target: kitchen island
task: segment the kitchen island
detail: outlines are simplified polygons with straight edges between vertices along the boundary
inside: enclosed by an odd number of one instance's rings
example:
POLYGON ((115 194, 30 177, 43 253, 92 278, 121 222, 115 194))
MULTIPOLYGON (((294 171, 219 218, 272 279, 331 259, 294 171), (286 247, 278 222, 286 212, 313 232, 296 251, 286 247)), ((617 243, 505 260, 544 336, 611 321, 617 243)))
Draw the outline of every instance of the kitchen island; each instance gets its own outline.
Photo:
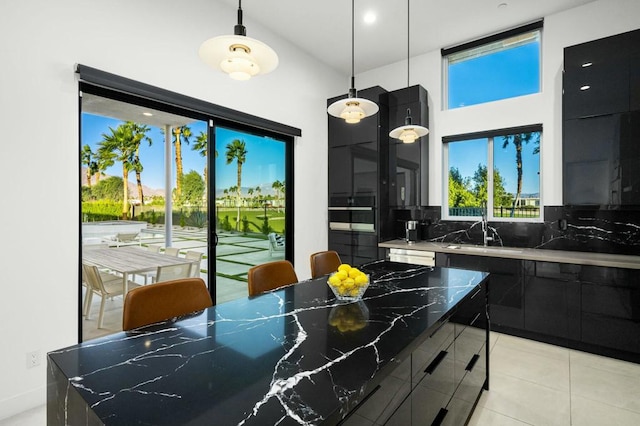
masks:
POLYGON ((221 304, 191 316, 101 338, 48 353, 47 425, 285 425, 347 424, 356 418, 372 424, 384 415, 390 424, 409 424, 416 415, 423 416, 413 422, 421 425, 426 413, 415 413, 411 406, 427 406, 438 398, 419 395, 442 395, 442 407, 433 406, 439 419, 447 415, 461 425, 467 420, 483 388, 488 388, 488 325, 486 292, 488 273, 446 268, 435 268, 381 261, 362 266, 372 281, 361 302, 338 302, 322 278, 298 283, 270 293, 221 304), (388 386, 405 378, 406 387, 388 386), (410 399, 420 396, 420 405, 410 399))

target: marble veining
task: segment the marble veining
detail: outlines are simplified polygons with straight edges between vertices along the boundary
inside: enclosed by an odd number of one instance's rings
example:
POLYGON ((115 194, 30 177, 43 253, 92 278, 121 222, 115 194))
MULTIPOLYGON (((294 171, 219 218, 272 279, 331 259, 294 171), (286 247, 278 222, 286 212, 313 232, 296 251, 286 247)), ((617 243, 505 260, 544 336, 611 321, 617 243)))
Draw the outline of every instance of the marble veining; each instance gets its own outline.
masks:
MULTIPOLYGON (((629 255, 640 255, 640 208, 613 209, 573 206, 548 206, 544 208, 542 221, 489 221, 489 234, 495 238, 491 245, 515 247, 560 250, 629 255)), ((417 220, 422 224, 420 239, 424 241, 466 244, 482 244, 481 221, 469 221, 441 220, 441 206, 428 206, 413 211, 397 210, 392 216, 405 219, 410 218, 417 220)), ((401 236, 403 230, 398 228, 392 237, 401 236)), ((402 225, 402 221, 398 221, 398 226, 402 225)))
POLYGON ((487 277, 487 273, 443 268, 422 267, 379 261, 362 267, 373 279, 361 303, 338 303, 323 279, 311 280, 253 298, 242 299, 216 306, 188 317, 106 337, 49 353, 48 402, 48 424, 170 425, 268 425, 304 425, 335 424, 374 388, 408 353, 415 342, 439 324, 451 309, 487 277), (354 327, 342 332, 334 325, 341 319, 354 327))

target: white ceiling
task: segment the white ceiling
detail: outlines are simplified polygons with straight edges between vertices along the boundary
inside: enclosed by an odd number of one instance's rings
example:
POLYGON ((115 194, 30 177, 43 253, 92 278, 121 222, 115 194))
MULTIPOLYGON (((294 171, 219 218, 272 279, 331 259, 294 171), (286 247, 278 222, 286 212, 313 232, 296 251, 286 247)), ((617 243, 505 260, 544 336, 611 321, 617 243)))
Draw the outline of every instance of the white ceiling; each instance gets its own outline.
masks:
MULTIPOLYGON (((455 45, 537 20, 545 16, 591 2, 596 0, 410 0, 411 16, 411 56, 455 45)), ((251 24, 258 23, 306 51, 319 60, 347 76, 351 74, 351 0, 244 0, 242 7, 248 37, 256 37, 251 31, 251 24)), ((405 59, 407 54, 407 0, 355 0, 355 74, 405 59), (364 14, 372 10, 378 17, 374 25, 366 25, 363 21, 364 14)), ((217 0, 237 10, 239 0, 217 0)), ((233 32, 235 21, 229 23, 229 35, 233 32)), ((270 44, 269 40, 261 39, 265 43, 270 44)))

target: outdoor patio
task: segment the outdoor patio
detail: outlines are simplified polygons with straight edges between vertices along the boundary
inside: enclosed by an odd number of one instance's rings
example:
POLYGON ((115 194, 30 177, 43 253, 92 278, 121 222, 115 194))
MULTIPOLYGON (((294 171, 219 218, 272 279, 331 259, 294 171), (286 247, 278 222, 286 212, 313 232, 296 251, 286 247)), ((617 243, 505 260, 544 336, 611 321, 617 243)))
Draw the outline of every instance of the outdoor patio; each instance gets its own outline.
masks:
MULTIPOLYGON (((223 232, 218 234, 218 244, 216 248, 216 303, 220 304, 230 300, 248 296, 246 277, 248 270, 255 265, 271 261, 285 259, 282 251, 270 253, 269 242, 264 236, 238 233, 223 232)), ((90 319, 83 319, 83 340, 88 340, 116 332, 121 331, 122 297, 116 297, 106 302, 105 311, 102 330, 97 328, 97 323, 100 301, 100 297, 94 297, 92 305, 90 319)), ((178 248, 182 257, 187 250, 202 252, 204 256, 201 262, 201 277, 208 283, 207 229, 191 228, 183 228, 175 225, 172 230, 172 246, 178 248)), ((141 247, 154 246, 165 247, 165 231, 164 226, 150 226, 141 233, 141 247)), ((144 279, 138 276, 136 281, 142 284, 144 279)))

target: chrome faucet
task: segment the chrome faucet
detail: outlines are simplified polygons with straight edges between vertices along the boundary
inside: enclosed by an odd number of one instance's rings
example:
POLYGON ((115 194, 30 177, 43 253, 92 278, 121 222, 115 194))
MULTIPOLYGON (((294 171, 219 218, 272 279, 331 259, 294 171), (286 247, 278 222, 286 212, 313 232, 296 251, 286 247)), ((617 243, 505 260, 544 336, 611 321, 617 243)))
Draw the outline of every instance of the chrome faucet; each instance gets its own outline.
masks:
POLYGON ((487 208, 486 203, 483 203, 482 208, 481 224, 482 228, 483 236, 483 246, 487 246, 489 241, 493 241, 494 240, 493 236, 489 236, 488 233, 489 233, 489 229, 487 219, 487 208))

